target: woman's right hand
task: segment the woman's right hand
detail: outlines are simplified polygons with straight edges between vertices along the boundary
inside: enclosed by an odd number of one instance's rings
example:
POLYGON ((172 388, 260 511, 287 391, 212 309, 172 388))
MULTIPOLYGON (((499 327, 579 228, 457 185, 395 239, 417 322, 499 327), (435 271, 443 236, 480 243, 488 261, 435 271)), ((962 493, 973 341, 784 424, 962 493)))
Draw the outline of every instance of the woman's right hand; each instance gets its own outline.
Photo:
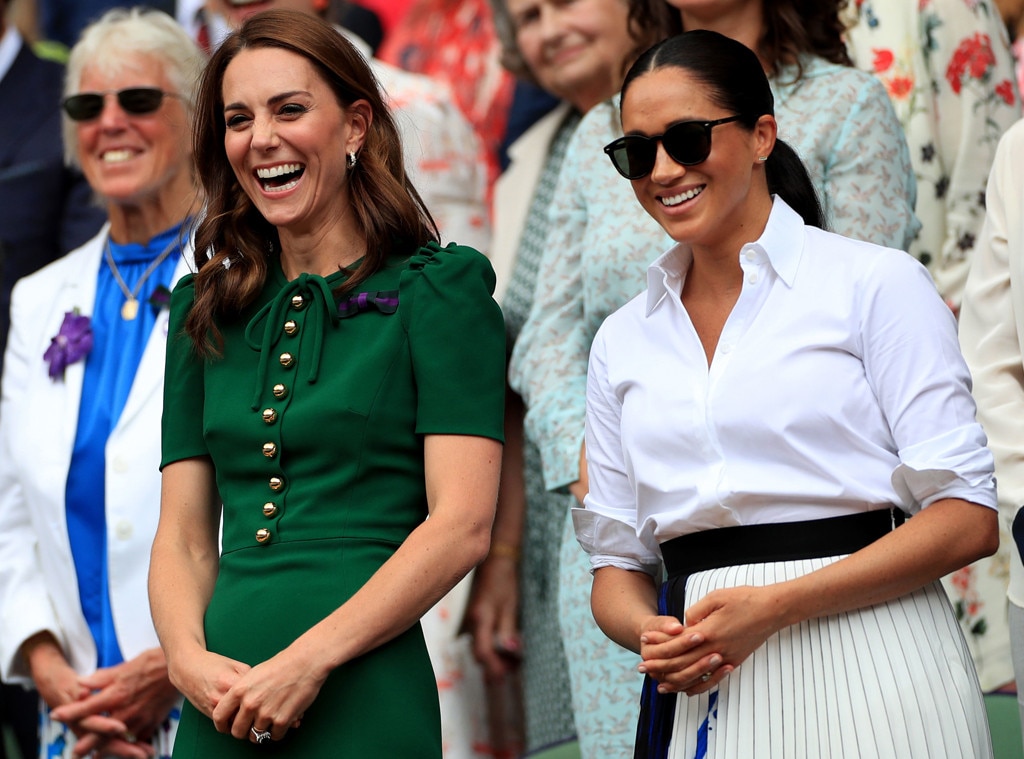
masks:
POLYGON ((172 684, 202 713, 212 719, 214 710, 224 696, 238 680, 252 668, 246 664, 205 650, 174 659, 168 666, 168 674, 172 684))

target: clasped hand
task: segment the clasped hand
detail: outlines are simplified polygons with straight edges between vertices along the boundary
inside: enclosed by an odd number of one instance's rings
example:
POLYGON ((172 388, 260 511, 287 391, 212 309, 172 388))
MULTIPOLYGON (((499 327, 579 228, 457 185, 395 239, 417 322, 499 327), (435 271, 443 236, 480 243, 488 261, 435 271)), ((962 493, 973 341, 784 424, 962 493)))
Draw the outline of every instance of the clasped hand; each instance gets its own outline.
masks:
POLYGON ((318 694, 324 679, 316 675, 308 662, 299 661, 295 653, 288 649, 254 667, 207 651, 194 656, 180 668, 171 670, 174 681, 194 706, 213 720, 218 731, 242 740, 255 740, 250 731, 254 725, 258 730, 269 730, 273 740, 281 740, 288 730, 299 727, 303 714, 318 694))
POLYGON ((688 625, 671 616, 653 616, 643 624, 640 651, 642 661, 638 669, 656 679, 659 693, 684 693, 689 696, 704 692, 716 686, 781 627, 780 618, 772 591, 760 587, 743 586, 713 591, 687 609, 685 615, 688 625))
POLYGON ((73 752, 76 757, 86 756, 93 752, 128 759, 145 759, 155 753, 148 741, 167 717, 179 696, 168 680, 165 659, 160 649, 151 649, 130 660, 111 667, 100 669, 87 677, 79 677, 63 659, 56 659, 36 679, 40 692, 47 704, 53 708, 51 716, 54 720, 65 723, 77 738, 73 752))

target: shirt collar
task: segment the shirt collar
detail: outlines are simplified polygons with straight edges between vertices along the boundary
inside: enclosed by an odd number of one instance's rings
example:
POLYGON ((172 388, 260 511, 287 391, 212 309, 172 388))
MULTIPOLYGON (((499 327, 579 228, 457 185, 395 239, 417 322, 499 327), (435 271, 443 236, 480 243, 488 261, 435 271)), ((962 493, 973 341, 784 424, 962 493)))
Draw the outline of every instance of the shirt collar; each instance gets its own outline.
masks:
MULTIPOLYGON (((790 288, 794 283, 804 245, 804 220, 780 197, 774 196, 772 208, 767 224, 761 236, 755 241, 744 245, 738 253, 741 258, 747 249, 762 254, 778 277, 790 288)), ((679 293, 692 259, 692 252, 688 245, 680 243, 670 248, 650 265, 647 275, 648 285, 646 315, 650 315, 661 301, 670 293, 679 293)))
POLYGON ((6 76, 13 64, 17 56, 23 42, 22 37, 12 23, 8 25, 5 32, 0 39, 0 81, 6 76))

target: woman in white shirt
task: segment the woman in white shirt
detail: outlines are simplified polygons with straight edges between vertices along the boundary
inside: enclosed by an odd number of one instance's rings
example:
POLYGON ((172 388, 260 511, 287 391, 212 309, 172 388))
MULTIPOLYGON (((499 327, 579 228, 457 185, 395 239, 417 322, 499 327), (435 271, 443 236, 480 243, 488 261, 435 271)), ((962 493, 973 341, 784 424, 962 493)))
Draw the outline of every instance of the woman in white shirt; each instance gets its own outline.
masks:
POLYGON ((636 751, 637 757, 901 757, 992 756, 984 706, 966 644, 936 578, 995 550, 998 541, 992 463, 975 411, 952 317, 920 263, 903 253, 821 231, 821 212, 799 158, 777 137, 771 92, 755 53, 714 32, 694 31, 668 40, 642 56, 626 76, 621 103, 624 134, 605 149, 646 210, 678 244, 650 266, 647 290, 604 322, 589 359, 586 445, 591 492, 575 515, 579 540, 592 556, 594 617, 609 637, 640 654, 646 682, 636 751), (659 593, 655 580, 663 561, 669 578, 659 593))

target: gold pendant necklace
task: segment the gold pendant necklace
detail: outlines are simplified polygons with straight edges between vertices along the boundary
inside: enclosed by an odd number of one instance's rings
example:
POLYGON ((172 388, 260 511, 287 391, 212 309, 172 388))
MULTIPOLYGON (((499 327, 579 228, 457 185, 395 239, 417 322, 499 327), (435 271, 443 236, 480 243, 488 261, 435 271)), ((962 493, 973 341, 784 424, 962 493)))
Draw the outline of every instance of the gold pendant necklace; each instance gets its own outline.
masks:
POLYGON ((114 260, 110 246, 110 238, 108 234, 104 249, 104 256, 120 289, 126 298, 120 309, 121 318, 126 321, 132 321, 138 316, 139 303, 137 297, 143 285, 161 263, 165 260, 175 247, 178 242, 178 237, 173 238, 171 242, 147 267, 132 290, 128 288, 114 260))

